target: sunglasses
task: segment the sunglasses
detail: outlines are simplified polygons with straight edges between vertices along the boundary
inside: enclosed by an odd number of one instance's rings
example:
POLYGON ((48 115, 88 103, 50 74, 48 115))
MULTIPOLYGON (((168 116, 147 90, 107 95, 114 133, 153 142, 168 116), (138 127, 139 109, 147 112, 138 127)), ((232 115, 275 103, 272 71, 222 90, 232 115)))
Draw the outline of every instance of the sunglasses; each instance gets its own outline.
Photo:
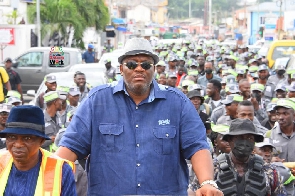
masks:
POLYGON ((122 64, 126 65, 129 69, 134 70, 138 65, 139 64, 140 64, 142 68, 146 70, 150 69, 153 65, 152 63, 147 61, 139 63, 139 62, 134 61, 130 61, 122 64))

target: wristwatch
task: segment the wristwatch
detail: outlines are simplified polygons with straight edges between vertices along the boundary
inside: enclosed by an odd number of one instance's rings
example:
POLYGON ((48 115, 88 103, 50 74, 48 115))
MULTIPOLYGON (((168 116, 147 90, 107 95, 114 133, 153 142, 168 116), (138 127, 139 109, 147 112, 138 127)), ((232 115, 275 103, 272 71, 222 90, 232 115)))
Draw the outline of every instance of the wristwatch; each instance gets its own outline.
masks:
POLYGON ((200 186, 200 188, 205 185, 208 184, 212 185, 214 188, 218 189, 218 186, 214 180, 206 180, 202 182, 200 186))

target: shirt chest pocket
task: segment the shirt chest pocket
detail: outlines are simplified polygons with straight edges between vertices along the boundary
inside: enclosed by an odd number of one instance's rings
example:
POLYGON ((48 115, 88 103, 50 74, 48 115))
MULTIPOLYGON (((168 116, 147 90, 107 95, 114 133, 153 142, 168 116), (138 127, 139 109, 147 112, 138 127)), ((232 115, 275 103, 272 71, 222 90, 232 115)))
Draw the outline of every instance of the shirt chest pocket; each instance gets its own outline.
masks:
POLYGON ((99 128, 101 135, 101 148, 108 152, 118 152, 122 150, 124 145, 123 134, 123 125, 109 124, 101 124, 100 123, 99 128))
POLYGON ((159 154, 168 155, 172 153, 174 148, 175 148, 176 138, 175 139, 176 133, 176 127, 172 126, 164 126, 166 127, 155 128, 153 129, 153 133, 155 137, 154 140, 153 146, 156 153, 157 152, 159 154))

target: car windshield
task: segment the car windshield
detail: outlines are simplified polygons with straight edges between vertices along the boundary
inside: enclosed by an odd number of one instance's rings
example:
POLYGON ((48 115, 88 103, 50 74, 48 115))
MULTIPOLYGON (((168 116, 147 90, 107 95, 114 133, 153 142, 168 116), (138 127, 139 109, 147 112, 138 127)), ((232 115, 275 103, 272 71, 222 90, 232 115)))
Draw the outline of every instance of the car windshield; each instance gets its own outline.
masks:
POLYGON ((286 69, 286 66, 290 58, 288 57, 283 57, 285 58, 280 58, 276 59, 274 66, 272 68, 273 72, 275 69, 278 65, 283 65, 286 69))
POLYGON ((295 46, 277 46, 279 47, 275 47, 273 52, 272 59, 275 60, 278 58, 285 57, 287 57, 291 55, 291 54, 295 54, 295 46))
MULTIPOLYGON (((95 87, 104 84, 106 84, 106 79, 103 73, 93 72, 92 73, 88 72, 86 73, 85 71, 86 79, 87 83, 90 84, 91 87, 95 87)), ((57 85, 62 86, 66 86, 71 87, 75 85, 73 78, 75 73, 73 72, 64 72, 66 73, 58 74, 49 74, 52 75, 56 75, 57 85)), ((45 83, 43 81, 37 92, 37 95, 41 94, 40 93, 45 91, 47 87, 43 84, 45 83)))

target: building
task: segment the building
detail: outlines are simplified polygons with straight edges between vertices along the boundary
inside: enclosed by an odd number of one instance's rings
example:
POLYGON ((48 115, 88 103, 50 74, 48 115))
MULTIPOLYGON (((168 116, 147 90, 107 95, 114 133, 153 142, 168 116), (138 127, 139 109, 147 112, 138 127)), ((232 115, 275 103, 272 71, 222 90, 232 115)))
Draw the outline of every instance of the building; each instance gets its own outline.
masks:
POLYGON ((265 2, 254 6, 248 7, 248 19, 247 24, 248 28, 248 32, 247 32, 250 36, 249 40, 249 44, 254 44, 258 40, 259 36, 259 31, 263 31, 263 38, 268 41, 272 41, 278 39, 278 32, 280 32, 280 39, 286 36, 291 35, 295 35, 295 5, 294 0, 286 0, 282 2, 281 13, 279 7, 276 2, 265 2), (281 19, 279 21, 280 15, 281 19))
POLYGON ((23 18, 26 23, 28 23, 27 20, 27 4, 28 2, 32 2, 32 0, 26 0, 28 1, 22 0, 0 0, 0 24, 19 24, 23 18))

